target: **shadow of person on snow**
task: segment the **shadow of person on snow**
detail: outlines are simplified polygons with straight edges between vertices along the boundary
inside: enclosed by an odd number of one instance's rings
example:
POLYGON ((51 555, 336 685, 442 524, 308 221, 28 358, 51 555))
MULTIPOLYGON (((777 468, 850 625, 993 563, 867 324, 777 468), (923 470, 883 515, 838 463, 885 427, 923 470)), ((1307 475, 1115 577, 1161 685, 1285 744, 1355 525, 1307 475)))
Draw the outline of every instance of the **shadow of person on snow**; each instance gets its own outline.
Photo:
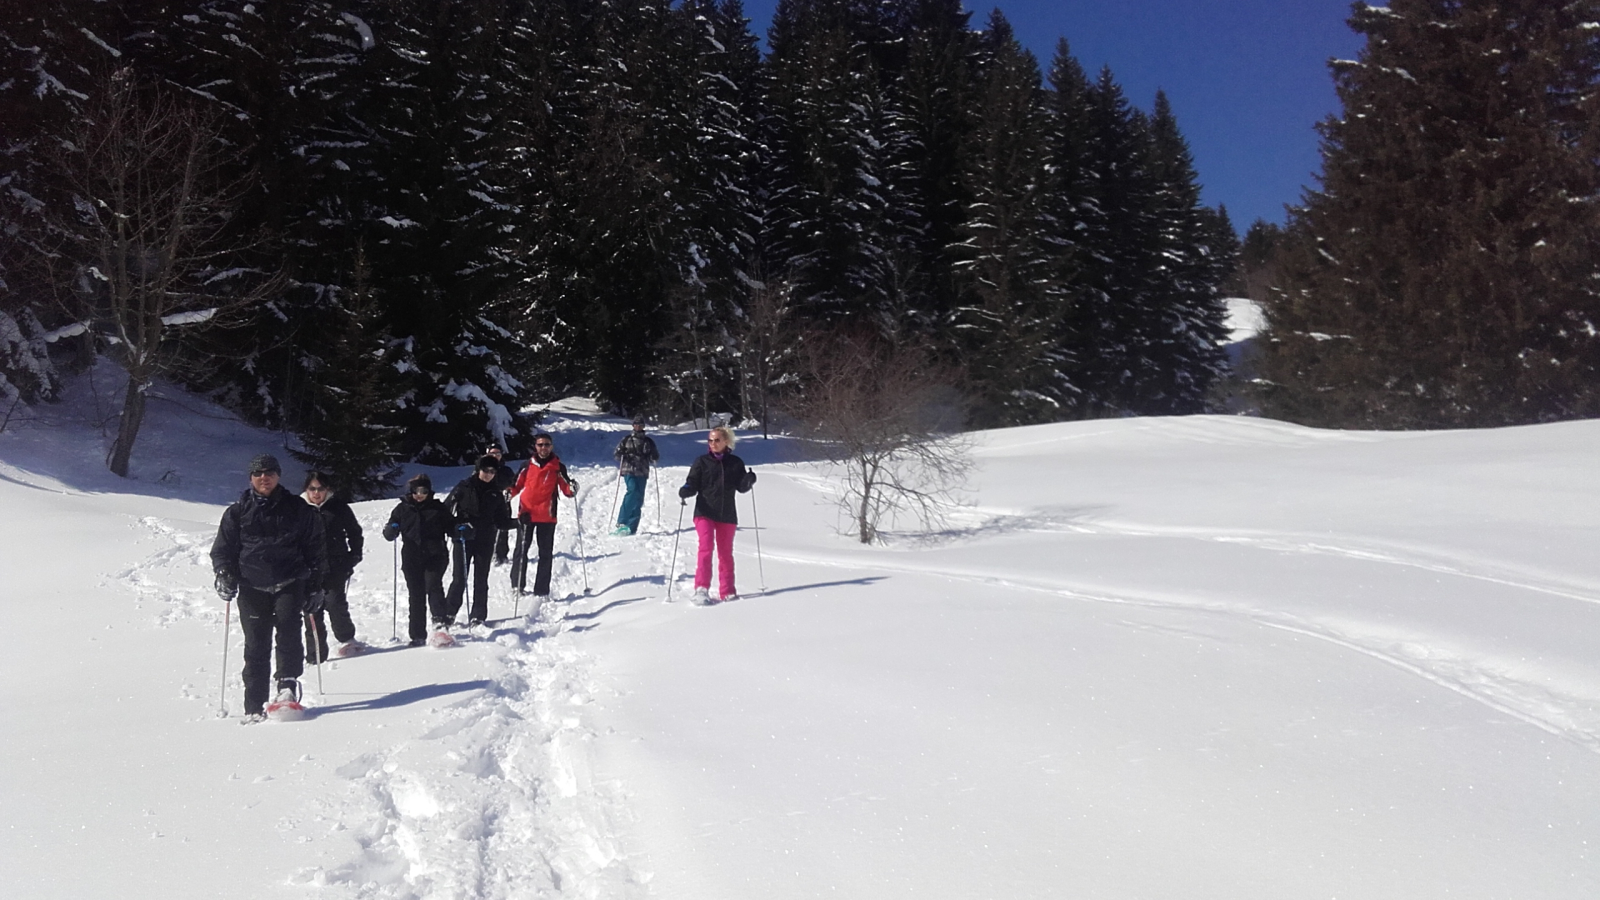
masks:
POLYGON ((309 716, 320 716, 332 713, 384 709, 399 707, 454 694, 493 688, 493 682, 488 680, 443 684, 423 685, 365 699, 314 707, 307 709, 309 716))
POLYGON ((644 601, 645 597, 630 598, 612 601, 597 609, 584 613, 571 613, 564 618, 568 621, 588 621, 593 620, 610 610, 618 607, 644 601))
POLYGON ((808 590, 848 586, 868 586, 887 579, 890 576, 866 576, 861 578, 799 585, 777 588, 772 588, 749 596, 753 597, 768 597, 779 594, 808 590))
POLYGON ((602 595, 626 585, 644 583, 655 585, 661 585, 665 583, 665 576, 657 574, 635 576, 617 581, 611 585, 596 592, 596 596, 602 595))

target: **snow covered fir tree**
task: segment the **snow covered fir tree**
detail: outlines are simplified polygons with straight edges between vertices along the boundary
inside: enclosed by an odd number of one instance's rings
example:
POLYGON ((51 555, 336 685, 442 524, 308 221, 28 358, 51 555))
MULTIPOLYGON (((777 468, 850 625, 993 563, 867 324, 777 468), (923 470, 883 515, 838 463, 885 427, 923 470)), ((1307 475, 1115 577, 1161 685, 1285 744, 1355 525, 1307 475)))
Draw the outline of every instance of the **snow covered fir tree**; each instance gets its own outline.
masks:
POLYGON ((115 299, 70 241, 83 200, 63 171, 84 154, 71 130, 115 83, 178 99, 189 119, 216 123, 226 183, 240 186, 214 231, 235 239, 179 275, 207 288, 182 330, 163 324, 159 374, 210 393, 252 421, 298 433, 317 464, 376 468, 341 474, 358 482, 394 461, 459 464, 493 442, 524 453, 538 403, 573 394, 591 395, 605 408, 690 419, 721 411, 767 423, 797 381, 793 349, 845 328, 928 348, 962 373, 975 425, 1019 424, 1091 416, 1199 412, 1224 368, 1219 286, 1231 273, 1238 246, 1223 212, 1205 207, 1176 115, 1161 95, 1146 112, 1129 103, 1109 70, 1089 79, 1063 42, 1045 74, 997 11, 975 26, 957 0, 782 0, 765 57, 738 0, 432 0, 265 3, 199 0, 149 5, 67 0, 18 0, 0 30, 0 103, 5 111, 0 256, 0 369, 7 398, 26 404, 50 399, 56 366, 115 351, 116 339, 95 311, 115 299), (364 433, 394 436, 374 458, 333 450, 364 433))
POLYGON ((1491 426, 1600 415, 1600 88, 1600 4, 1590 0, 1470 0, 1458 3, 1397 0, 1385 8, 1357 3, 1350 25, 1367 39, 1359 58, 1332 63, 1343 113, 1322 123, 1324 169, 1319 189, 1308 192, 1277 243, 1264 300, 1269 329, 1261 338, 1266 413, 1321 427, 1392 428, 1491 426))

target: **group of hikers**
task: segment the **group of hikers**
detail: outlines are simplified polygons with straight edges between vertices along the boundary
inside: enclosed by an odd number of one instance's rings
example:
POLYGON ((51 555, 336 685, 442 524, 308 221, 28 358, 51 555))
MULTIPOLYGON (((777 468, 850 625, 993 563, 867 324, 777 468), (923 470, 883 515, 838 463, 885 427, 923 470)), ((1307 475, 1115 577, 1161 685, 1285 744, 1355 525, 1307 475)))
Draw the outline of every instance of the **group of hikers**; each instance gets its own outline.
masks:
MULTIPOLYGON (((225 604, 237 599, 244 640, 244 704, 247 721, 260 721, 269 702, 298 705, 303 667, 361 651, 346 595, 349 581, 365 550, 362 530, 348 502, 337 496, 328 473, 309 470, 299 496, 282 486, 279 461, 268 453, 250 460, 249 487, 224 511, 211 554, 217 590, 225 604), (328 625, 338 646, 329 650, 328 625)), ((420 647, 455 624, 466 599, 468 572, 472 573, 472 594, 465 624, 470 628, 487 622, 490 567, 509 564, 511 586, 520 594, 533 594, 532 615, 550 594, 559 496, 576 499, 579 484, 554 452, 554 437, 543 431, 534 436, 532 457, 515 473, 498 445, 488 447, 469 474, 440 501, 426 472, 412 476, 381 532, 386 541, 400 541, 398 557, 408 596, 409 645, 420 647), (536 569, 531 591, 526 584, 531 549, 536 569), (453 574, 447 591, 443 579, 447 567, 453 574)), ((699 540, 694 599, 702 605, 736 598, 732 546, 737 523, 734 494, 750 491, 757 477, 732 450, 736 439, 730 429, 719 426, 707 433, 707 451, 694 460, 678 493, 682 504, 695 497, 693 523, 699 540), (710 593, 713 555, 719 580, 715 600, 710 593)), ((641 416, 613 452, 626 490, 612 535, 629 536, 638 532, 648 477, 661 456, 641 416)))

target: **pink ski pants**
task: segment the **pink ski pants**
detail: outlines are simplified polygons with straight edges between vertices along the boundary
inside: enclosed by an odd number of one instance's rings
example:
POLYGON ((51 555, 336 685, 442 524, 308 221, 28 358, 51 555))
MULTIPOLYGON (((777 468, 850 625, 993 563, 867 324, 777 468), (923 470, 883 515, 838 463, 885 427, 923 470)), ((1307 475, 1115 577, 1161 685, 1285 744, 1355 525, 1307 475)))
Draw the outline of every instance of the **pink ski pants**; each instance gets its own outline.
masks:
POLYGON ((735 594, 733 542, 737 526, 732 523, 722 523, 703 517, 695 517, 694 524, 698 539, 698 555, 695 582, 695 589, 709 589, 711 578, 713 543, 716 549, 718 576, 718 598, 724 598, 735 594))

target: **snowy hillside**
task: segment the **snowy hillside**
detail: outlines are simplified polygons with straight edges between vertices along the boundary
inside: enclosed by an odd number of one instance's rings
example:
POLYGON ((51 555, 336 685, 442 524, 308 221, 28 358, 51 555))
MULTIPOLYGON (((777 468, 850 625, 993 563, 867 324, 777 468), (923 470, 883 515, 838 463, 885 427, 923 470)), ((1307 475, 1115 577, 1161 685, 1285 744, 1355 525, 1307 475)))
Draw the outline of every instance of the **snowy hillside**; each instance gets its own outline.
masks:
POLYGON ((240 726, 239 632, 225 633, 206 558, 221 508, 245 488, 244 461, 282 442, 176 391, 156 397, 127 482, 106 474, 94 394, 80 380, 67 402, 0 436, 0 543, 15 634, 1 660, 0 865, 8 898, 818 898, 1596 898, 1600 879, 1600 422, 1461 433, 1327 433, 1244 417, 1095 421, 980 434, 972 504, 946 533, 865 548, 838 534, 825 470, 784 460, 784 443, 747 439, 738 450, 762 475, 738 536, 740 602, 706 609, 685 604, 693 531, 678 544, 676 602, 664 602, 678 512, 672 492, 704 433, 665 434, 660 505, 652 483, 640 536, 609 537, 615 482, 608 452, 626 426, 573 405, 555 416, 557 448, 582 481, 582 552, 571 505, 558 532, 557 592, 568 597, 530 620, 495 571, 489 631, 447 651, 392 643, 393 556, 376 534, 391 503, 358 504, 370 549, 351 590, 358 631, 377 651, 307 673, 309 721, 240 726))

